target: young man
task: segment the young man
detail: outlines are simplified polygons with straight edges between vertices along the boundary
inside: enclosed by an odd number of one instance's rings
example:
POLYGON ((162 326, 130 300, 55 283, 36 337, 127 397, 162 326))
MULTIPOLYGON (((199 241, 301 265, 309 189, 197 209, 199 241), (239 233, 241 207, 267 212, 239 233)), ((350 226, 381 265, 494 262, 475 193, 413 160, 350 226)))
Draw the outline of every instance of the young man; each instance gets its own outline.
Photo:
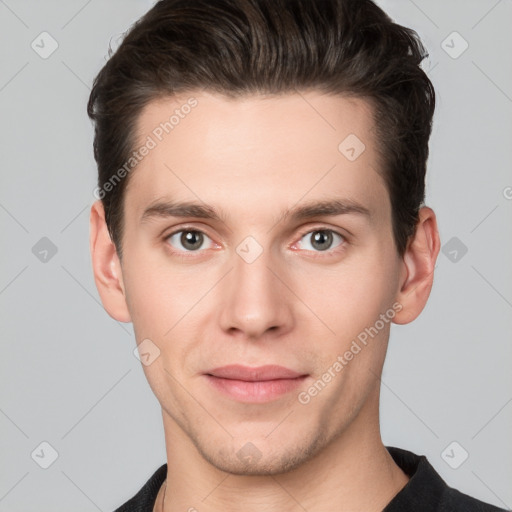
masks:
POLYGON ((434 212, 423 204, 426 162, 435 100, 432 85, 419 66, 426 52, 413 31, 395 24, 370 0, 161 0, 136 24, 96 78, 87 109, 96 129, 94 147, 99 174, 96 204, 91 209, 91 252, 96 283, 105 308, 118 321, 133 323, 145 375, 162 408, 167 460, 136 495, 117 511, 383 511, 487 511, 500 510, 448 487, 424 457, 382 444, 379 427, 380 378, 392 323, 403 324, 413 321, 423 310, 430 292, 440 243, 434 212))

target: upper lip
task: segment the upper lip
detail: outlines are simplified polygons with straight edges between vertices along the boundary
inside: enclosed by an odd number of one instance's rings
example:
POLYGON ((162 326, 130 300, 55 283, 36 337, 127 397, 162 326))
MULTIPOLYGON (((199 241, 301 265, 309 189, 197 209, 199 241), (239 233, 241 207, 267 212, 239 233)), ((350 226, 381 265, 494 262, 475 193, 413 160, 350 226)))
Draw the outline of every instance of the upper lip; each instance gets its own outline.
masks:
POLYGON ((228 365, 210 370, 205 374, 220 378, 247 381, 265 381, 281 379, 292 379, 303 376, 305 375, 284 367, 276 365, 268 365, 256 367, 252 367, 240 365, 228 365))

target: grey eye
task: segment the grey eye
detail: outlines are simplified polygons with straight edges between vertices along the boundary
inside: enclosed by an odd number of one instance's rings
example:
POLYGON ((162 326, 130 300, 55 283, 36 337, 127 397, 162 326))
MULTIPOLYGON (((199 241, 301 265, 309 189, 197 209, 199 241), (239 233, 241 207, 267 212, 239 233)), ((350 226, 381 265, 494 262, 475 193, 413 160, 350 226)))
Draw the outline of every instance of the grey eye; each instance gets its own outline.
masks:
POLYGON ((323 229, 318 229, 305 234, 301 239, 301 246, 302 244, 302 240, 310 238, 311 242, 309 243, 309 247, 302 247, 307 250, 320 251, 325 251, 333 248, 332 245, 336 236, 340 241, 335 247, 339 245, 343 242, 343 237, 331 230, 323 229))
POLYGON ((203 232, 195 230, 189 230, 185 229, 185 230, 178 231, 169 236, 167 240, 175 249, 179 250, 192 251, 196 251, 202 248, 203 244, 209 239, 203 232), (181 244, 181 248, 176 245, 181 244))

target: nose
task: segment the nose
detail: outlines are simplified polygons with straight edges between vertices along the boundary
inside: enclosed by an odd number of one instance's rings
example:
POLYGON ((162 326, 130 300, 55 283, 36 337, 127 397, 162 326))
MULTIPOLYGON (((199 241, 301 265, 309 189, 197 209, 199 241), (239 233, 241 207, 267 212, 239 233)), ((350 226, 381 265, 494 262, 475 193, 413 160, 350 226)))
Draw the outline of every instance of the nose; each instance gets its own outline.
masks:
POLYGON ((220 316, 220 323, 223 330, 231 335, 254 340, 269 336, 277 337, 289 331, 292 327, 293 317, 291 307, 292 294, 283 283, 287 282, 285 272, 282 268, 272 261, 268 250, 264 250, 255 261, 248 262, 237 253, 233 253, 233 267, 227 276, 219 298, 222 305, 220 316))

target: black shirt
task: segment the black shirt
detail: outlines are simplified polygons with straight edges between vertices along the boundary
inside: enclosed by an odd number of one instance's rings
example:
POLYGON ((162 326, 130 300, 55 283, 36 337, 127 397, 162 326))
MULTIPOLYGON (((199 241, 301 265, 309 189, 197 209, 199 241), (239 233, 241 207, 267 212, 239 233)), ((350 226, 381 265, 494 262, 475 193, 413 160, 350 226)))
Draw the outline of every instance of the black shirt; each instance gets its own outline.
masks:
MULTIPOLYGON (((418 511, 431 512, 503 512, 504 510, 483 502, 460 492, 448 486, 430 464, 425 456, 419 456, 409 451, 394 447, 386 447, 396 463, 410 478, 408 482, 386 507, 382 512, 414 512, 418 511)), ((167 471, 167 464, 163 464, 150 478, 137 494, 122 506, 114 512, 152 512, 158 492, 166 477, 167 471)))

